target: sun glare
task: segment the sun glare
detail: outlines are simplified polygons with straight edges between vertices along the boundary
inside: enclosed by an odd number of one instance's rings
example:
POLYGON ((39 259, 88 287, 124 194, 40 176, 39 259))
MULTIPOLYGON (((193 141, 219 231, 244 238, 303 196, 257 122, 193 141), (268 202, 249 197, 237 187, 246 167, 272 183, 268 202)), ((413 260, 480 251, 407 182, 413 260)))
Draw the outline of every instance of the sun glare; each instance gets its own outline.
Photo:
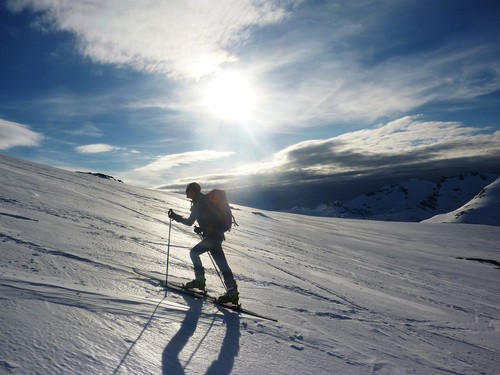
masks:
POLYGON ((209 110, 216 116, 228 120, 248 120, 250 116, 255 103, 255 96, 252 88, 247 80, 241 75, 235 72, 227 73, 217 75, 209 84, 206 90, 206 104, 209 110))

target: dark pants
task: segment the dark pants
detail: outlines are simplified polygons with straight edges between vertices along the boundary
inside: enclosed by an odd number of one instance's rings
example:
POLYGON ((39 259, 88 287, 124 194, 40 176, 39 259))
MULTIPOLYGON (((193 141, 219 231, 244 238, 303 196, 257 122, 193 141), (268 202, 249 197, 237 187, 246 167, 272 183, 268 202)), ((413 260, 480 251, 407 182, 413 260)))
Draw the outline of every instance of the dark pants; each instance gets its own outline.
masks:
POLYGON ((215 263, 219 269, 223 277, 227 289, 230 290, 236 287, 236 282, 229 266, 222 248, 221 241, 205 238, 190 250, 190 256, 193 263, 195 275, 200 276, 204 275, 204 268, 200 259, 200 255, 208 251, 211 255, 215 263))

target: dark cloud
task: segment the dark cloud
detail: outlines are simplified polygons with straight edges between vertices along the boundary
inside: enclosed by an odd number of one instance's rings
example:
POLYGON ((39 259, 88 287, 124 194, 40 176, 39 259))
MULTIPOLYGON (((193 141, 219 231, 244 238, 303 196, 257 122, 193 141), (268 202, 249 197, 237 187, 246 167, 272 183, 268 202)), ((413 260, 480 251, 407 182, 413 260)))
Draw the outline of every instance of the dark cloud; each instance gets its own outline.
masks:
POLYGON ((386 164, 364 169, 358 168, 354 170, 327 175, 318 175, 305 171, 286 172, 272 175, 273 184, 268 183, 271 179, 269 175, 255 175, 253 179, 255 185, 230 189, 230 195, 233 202, 260 208, 275 210, 287 209, 297 205, 308 207, 314 207, 318 204, 325 201, 346 200, 379 188, 383 186, 415 178, 437 182, 443 176, 453 176, 468 172, 492 173, 500 175, 500 159, 497 155, 478 158, 458 158, 445 160, 423 161, 418 162, 407 158, 403 161, 401 157, 385 158, 386 164))
MULTIPOLYGON (((418 117, 406 117, 372 129, 349 133, 329 139, 304 141, 281 150, 264 163, 239 169, 237 173, 231 171, 199 177, 198 181, 207 188, 222 186, 229 190, 232 202, 268 209, 286 209, 296 205, 311 207, 327 200, 345 200, 385 185, 415 178, 437 181, 443 176, 451 176, 468 172, 476 172, 500 174, 500 132, 484 135, 485 129, 471 128, 455 123, 421 121, 418 117)), ((169 184, 168 188, 178 188, 181 192, 190 180, 186 179, 174 186, 169 184)))

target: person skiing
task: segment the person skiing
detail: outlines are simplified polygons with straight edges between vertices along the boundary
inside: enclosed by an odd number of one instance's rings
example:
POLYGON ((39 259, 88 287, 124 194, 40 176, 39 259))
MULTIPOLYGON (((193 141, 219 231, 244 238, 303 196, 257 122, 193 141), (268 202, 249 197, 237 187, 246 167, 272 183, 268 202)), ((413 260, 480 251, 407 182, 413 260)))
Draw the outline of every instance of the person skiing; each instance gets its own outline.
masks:
POLYGON ((221 227, 224 219, 211 202, 206 195, 201 192, 201 186, 195 182, 188 184, 185 192, 187 198, 192 200, 190 216, 185 218, 170 209, 168 213, 169 218, 190 227, 196 220, 198 224, 194 231, 202 236, 202 240, 190 250, 190 256, 194 267, 195 279, 185 284, 186 289, 196 289, 205 290, 206 284, 205 271, 200 258, 200 255, 208 251, 222 274, 227 291, 226 293, 218 298, 218 302, 223 303, 231 303, 237 305, 239 301, 239 296, 237 285, 224 253, 222 246, 222 241, 225 240, 224 231, 221 227))

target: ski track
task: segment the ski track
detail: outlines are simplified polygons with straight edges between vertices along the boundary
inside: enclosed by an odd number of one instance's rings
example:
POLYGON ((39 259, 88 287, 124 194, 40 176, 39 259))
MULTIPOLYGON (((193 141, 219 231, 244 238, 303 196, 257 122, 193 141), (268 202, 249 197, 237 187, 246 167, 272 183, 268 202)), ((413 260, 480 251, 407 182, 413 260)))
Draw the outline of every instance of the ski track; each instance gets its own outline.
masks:
MULTIPOLYGON (((172 275, 191 279, 193 273, 188 250, 199 240, 190 228, 173 223, 170 249, 166 241, 170 220, 165 216, 169 207, 185 215, 190 205, 182 196, 133 188, 117 182, 0 158, 0 204, 0 242, 2 254, 0 265, 0 324, 5 345, 0 346, 0 374, 130 373, 159 374, 209 373, 338 374, 496 374, 498 365, 500 314, 498 302, 498 271, 490 265, 456 260, 456 256, 497 259, 498 229, 478 226, 479 234, 464 226, 418 225, 305 217, 235 206, 234 212, 240 226, 233 229, 223 246, 238 281, 244 308, 279 318, 277 323, 229 312, 208 303, 170 293, 166 299, 163 287, 134 276, 131 267, 164 272, 167 251, 172 275)), ((209 283, 215 294, 222 288, 207 256, 203 257, 209 283)))

